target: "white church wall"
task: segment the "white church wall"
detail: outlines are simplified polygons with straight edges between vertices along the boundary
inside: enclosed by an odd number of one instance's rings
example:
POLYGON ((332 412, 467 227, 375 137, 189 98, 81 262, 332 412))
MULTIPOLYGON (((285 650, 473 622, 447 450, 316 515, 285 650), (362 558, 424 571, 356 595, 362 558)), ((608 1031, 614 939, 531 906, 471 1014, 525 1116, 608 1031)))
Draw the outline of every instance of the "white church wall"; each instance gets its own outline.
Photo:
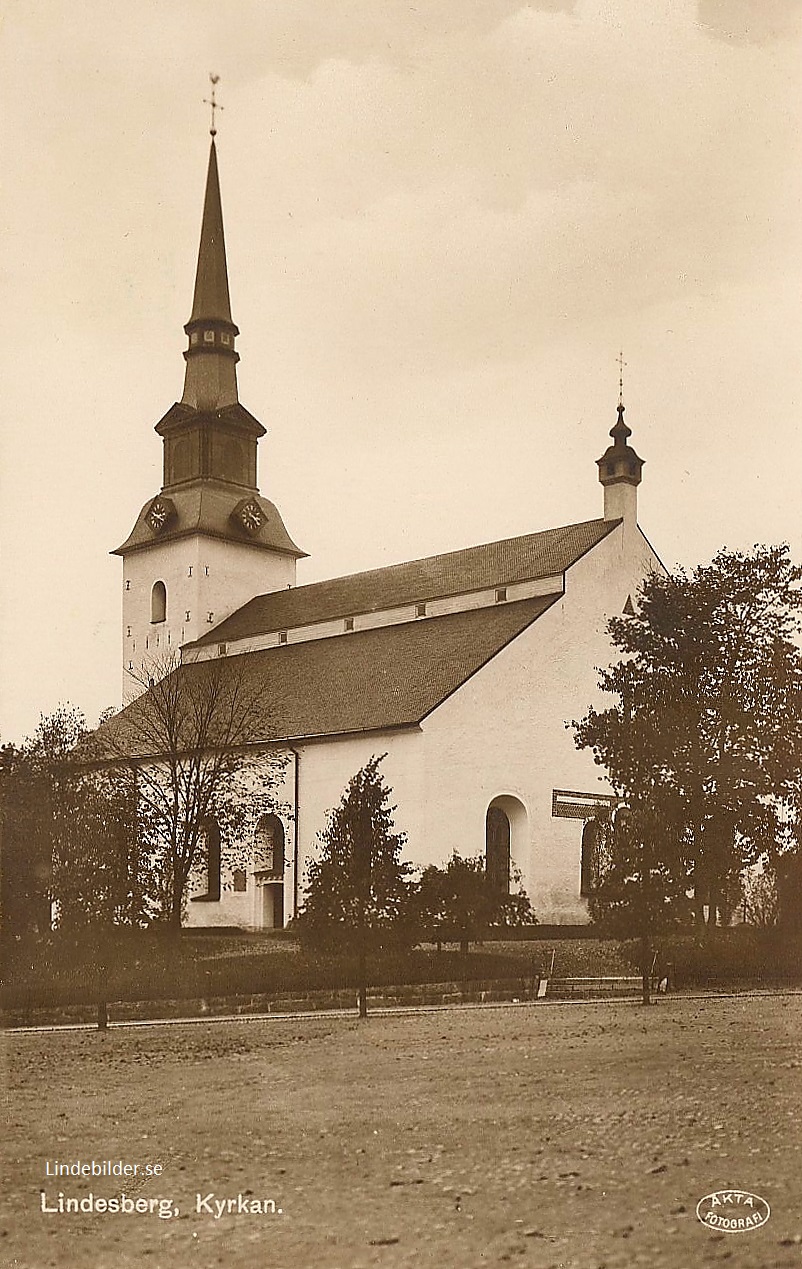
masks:
POLYGON ((237 544, 196 534, 162 543, 156 541, 145 550, 132 552, 125 557, 123 567, 123 698, 127 699, 139 690, 130 677, 129 663, 136 669, 177 651, 181 644, 201 637, 256 594, 273 589, 282 589, 295 583, 295 559, 291 556, 263 550, 247 543, 237 544), (151 597, 156 581, 164 582, 167 594, 165 621, 151 622, 151 597))
POLYGON ((296 559, 290 555, 261 549, 246 543, 236 544, 202 536, 198 541, 201 572, 199 598, 202 605, 199 636, 220 623, 226 617, 258 594, 294 587, 296 579, 296 559))
POLYGON ((598 697, 596 668, 615 659, 604 627, 609 616, 618 614, 656 559, 640 534, 626 544, 620 526, 567 573, 565 596, 467 682, 423 724, 425 778, 421 835, 417 853, 423 862, 441 862, 455 849, 466 856, 485 853, 485 815, 490 802, 501 797, 517 799, 528 813, 528 841, 524 850, 513 823, 512 852, 539 921, 577 923, 587 920, 587 902, 578 895, 582 822, 552 817, 552 790, 558 788, 609 793, 590 754, 577 751, 566 722, 582 716, 598 697))
MULTIPOLYGON (((421 733, 416 729, 408 731, 391 731, 300 742, 287 749, 289 760, 281 787, 276 789, 276 799, 290 807, 290 814, 282 814, 286 842, 284 897, 285 922, 293 916, 295 894, 302 907, 308 862, 319 853, 318 833, 325 827, 328 812, 338 804, 349 781, 373 755, 388 753, 380 769, 393 792, 391 802, 400 806, 395 818, 397 829, 407 832, 414 841, 419 841, 422 806, 421 733), (295 811, 297 815, 298 849, 298 876, 296 888, 294 869, 295 811), (299 808, 295 807, 295 754, 298 762, 299 808)), ((186 923, 189 928, 235 925, 245 929, 264 928, 260 888, 252 876, 259 864, 249 866, 246 894, 232 891, 233 866, 238 866, 251 844, 244 843, 232 866, 227 866, 224 852, 221 874, 221 898, 216 901, 188 902, 186 923)), ((419 862, 413 849, 404 850, 404 859, 419 862)))
POLYGON ((387 753, 380 769, 392 792, 391 803, 398 807, 395 817, 396 828, 408 834, 409 841, 402 858, 415 863, 420 862, 416 848, 420 841, 423 807, 423 780, 421 734, 416 728, 325 739, 319 742, 305 742, 294 745, 299 755, 299 839, 301 854, 298 903, 302 907, 307 863, 319 853, 317 835, 326 825, 327 812, 338 804, 349 781, 373 755, 387 753))
MULTIPOLYGON (((201 847, 187 882, 184 928, 209 928, 225 926, 235 926, 246 929, 272 928, 272 903, 265 903, 261 885, 254 877, 264 866, 257 853, 255 828, 257 816, 253 816, 240 841, 221 842, 220 899, 198 898, 207 892, 207 879, 205 855, 201 847), (242 869, 246 875, 246 891, 234 891, 234 871, 242 869)), ((276 772, 274 765, 270 766, 274 812, 282 821, 285 839, 284 896, 284 922, 291 916, 295 879, 294 843, 295 839, 294 806, 294 754, 284 746, 272 748, 286 759, 283 772, 276 772)), ((247 777, 249 785, 255 788, 261 784, 268 769, 267 762, 262 767, 257 759, 247 777)), ((166 765, 163 778, 168 779, 166 765)))

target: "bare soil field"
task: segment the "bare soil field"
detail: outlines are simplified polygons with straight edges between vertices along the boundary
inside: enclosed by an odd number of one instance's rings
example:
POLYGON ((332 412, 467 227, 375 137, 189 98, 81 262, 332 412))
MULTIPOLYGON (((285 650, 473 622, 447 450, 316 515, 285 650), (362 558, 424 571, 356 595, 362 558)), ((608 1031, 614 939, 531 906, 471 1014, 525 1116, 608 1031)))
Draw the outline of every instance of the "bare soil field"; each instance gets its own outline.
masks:
POLYGON ((470 1269, 501 1264, 569 1269, 716 1265, 784 1269, 802 1262, 802 1056, 802 995, 746 999, 663 999, 649 1011, 629 1002, 559 1006, 547 1004, 393 1017, 232 1023, 3 1037, 6 1130, 1 1145, 0 1264, 17 1269, 206 1266, 354 1269, 371 1266, 470 1269), (702 1196, 723 1188, 756 1192, 771 1203, 771 1218, 762 1228, 736 1233, 713 1232, 698 1221, 694 1209, 702 1196), (71 1198, 146 1200, 154 1212, 59 1212, 59 1194, 71 1198), (76 1163, 137 1165, 138 1176, 52 1176, 56 1166, 76 1163), (259 1210, 217 1210, 225 1200, 259 1210), (160 1175, 141 1176, 146 1164, 162 1166, 160 1175))

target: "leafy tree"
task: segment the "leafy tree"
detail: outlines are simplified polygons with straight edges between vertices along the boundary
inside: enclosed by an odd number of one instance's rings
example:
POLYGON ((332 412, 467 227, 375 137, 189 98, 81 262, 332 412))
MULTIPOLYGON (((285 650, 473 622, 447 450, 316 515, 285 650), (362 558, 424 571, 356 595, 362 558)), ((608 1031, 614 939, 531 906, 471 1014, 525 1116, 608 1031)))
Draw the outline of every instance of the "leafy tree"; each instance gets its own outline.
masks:
POLYGON ((298 931, 306 943, 341 950, 381 946, 404 937, 410 867, 399 858, 407 835, 396 830, 393 819, 395 807, 390 804, 391 792, 378 768, 386 755, 375 755, 350 780, 337 807, 329 812, 326 828, 319 834, 322 855, 310 863, 304 905, 298 920, 298 931))
POLYGON ((779 911, 779 900, 777 878, 773 870, 765 869, 759 872, 753 872, 745 878, 743 899, 744 919, 748 924, 769 929, 777 924, 779 911))
POLYGON ((688 923, 690 914, 682 844, 673 837, 672 824, 661 820, 651 805, 639 803, 633 808, 620 808, 614 816, 608 813, 599 817, 597 879, 589 899, 589 914, 604 935, 624 941, 639 939, 639 960, 642 978, 644 1004, 650 1004, 650 985, 655 937, 688 923))
POLYGON ((614 644, 625 657, 600 675, 600 688, 619 700, 605 710, 590 709, 584 719, 574 723, 576 746, 590 749, 633 815, 634 841, 646 846, 654 876, 662 872, 676 898, 685 888, 694 895, 696 920, 726 921, 738 897, 742 871, 773 847, 778 834, 777 801, 794 780, 802 744, 802 659, 793 638, 799 628, 801 570, 791 563, 787 547, 755 547, 750 554, 720 551, 709 565, 671 577, 654 573, 642 585, 635 615, 611 619, 608 628, 614 644))
POLYGON ((82 713, 70 706, 62 706, 50 716, 43 716, 35 733, 19 747, 4 746, 0 762, 0 795, 2 799, 3 863, 3 906, 6 932, 45 934, 51 927, 51 910, 57 929, 80 931, 102 926, 143 924, 148 918, 150 881, 149 869, 137 850, 132 781, 128 772, 91 771, 76 761, 76 750, 89 736, 82 713))
POLYGON ((777 924, 782 928, 784 935, 791 935, 797 938, 802 937, 802 853, 798 849, 790 848, 779 854, 772 862, 772 869, 776 882, 777 910, 777 924))
POLYGON ((489 884, 483 856, 464 858, 455 852, 444 869, 431 864, 424 869, 414 892, 411 904, 414 922, 433 942, 459 941, 462 952, 467 952, 469 942, 486 936, 489 926, 516 926, 535 923, 535 917, 528 898, 520 888, 521 875, 512 869, 512 880, 519 888, 513 893, 501 892, 489 884))
POLYGON ((271 749, 262 742, 269 710, 264 688, 245 657, 219 658, 183 665, 172 655, 153 661, 141 672, 131 676, 142 693, 96 731, 88 758, 113 768, 133 771, 139 836, 159 885, 159 910, 174 933, 180 929, 190 881, 201 874, 210 834, 218 832, 226 864, 243 867, 253 861, 256 824, 263 814, 288 810, 276 797, 287 767, 288 754, 271 749))
POLYGON ((779 832, 766 864, 768 874, 774 879, 777 904, 777 923, 786 935, 802 938, 802 746, 794 729, 789 729, 789 762, 794 768, 794 777, 781 791, 779 814, 779 832))
POLYGON ((0 749, 0 930, 4 938, 18 938, 30 934, 42 936, 50 929, 52 870, 52 843, 42 811, 46 787, 43 775, 31 763, 24 747, 7 744, 0 749))

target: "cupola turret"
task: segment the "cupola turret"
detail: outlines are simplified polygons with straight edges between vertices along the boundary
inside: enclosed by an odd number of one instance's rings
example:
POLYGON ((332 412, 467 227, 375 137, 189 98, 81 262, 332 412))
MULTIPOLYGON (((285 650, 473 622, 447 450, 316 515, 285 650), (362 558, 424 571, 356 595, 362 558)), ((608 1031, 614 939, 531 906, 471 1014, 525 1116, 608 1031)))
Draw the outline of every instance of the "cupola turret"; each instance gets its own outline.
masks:
POLYGON ((637 487, 641 481, 641 473, 644 462, 627 442, 632 432, 624 420, 625 406, 619 402, 617 422, 609 433, 614 442, 597 462, 600 482, 604 488, 604 520, 622 519, 628 522, 637 523, 637 487))

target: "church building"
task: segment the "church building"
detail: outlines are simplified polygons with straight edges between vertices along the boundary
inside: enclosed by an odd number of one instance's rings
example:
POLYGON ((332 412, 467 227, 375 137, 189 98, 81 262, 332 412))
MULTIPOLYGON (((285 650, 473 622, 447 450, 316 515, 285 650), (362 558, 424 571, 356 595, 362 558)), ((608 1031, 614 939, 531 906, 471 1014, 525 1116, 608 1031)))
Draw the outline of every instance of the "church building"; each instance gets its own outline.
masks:
POLYGON ((348 781, 372 755, 386 753, 382 771, 393 791, 396 826, 409 836, 405 855, 417 865, 444 864, 455 850, 464 856, 486 855, 488 872, 504 887, 516 868, 540 923, 586 922, 595 809, 613 801, 589 753, 577 751, 567 724, 599 699, 596 668, 613 659, 605 623, 629 609, 642 578, 662 565, 637 524, 637 494, 643 463, 631 446, 622 403, 597 470, 603 491, 602 514, 589 520, 312 584, 297 585, 296 565, 306 555, 290 535, 277 508, 257 487, 257 450, 265 429, 237 398, 237 326, 232 322, 215 140, 212 135, 192 312, 188 322, 183 395, 155 427, 163 442, 163 485, 140 511, 130 535, 116 551, 123 559, 123 688, 130 696, 131 674, 179 648, 183 664, 214 658, 243 658, 242 665, 268 687, 260 747, 287 755, 281 812, 258 824, 262 850, 249 869, 227 869, 218 849, 205 874, 202 903, 189 901, 187 923, 262 929, 284 925, 302 905, 305 872, 329 809, 337 804, 348 781), (264 842, 268 842, 273 864, 264 867, 264 842))

